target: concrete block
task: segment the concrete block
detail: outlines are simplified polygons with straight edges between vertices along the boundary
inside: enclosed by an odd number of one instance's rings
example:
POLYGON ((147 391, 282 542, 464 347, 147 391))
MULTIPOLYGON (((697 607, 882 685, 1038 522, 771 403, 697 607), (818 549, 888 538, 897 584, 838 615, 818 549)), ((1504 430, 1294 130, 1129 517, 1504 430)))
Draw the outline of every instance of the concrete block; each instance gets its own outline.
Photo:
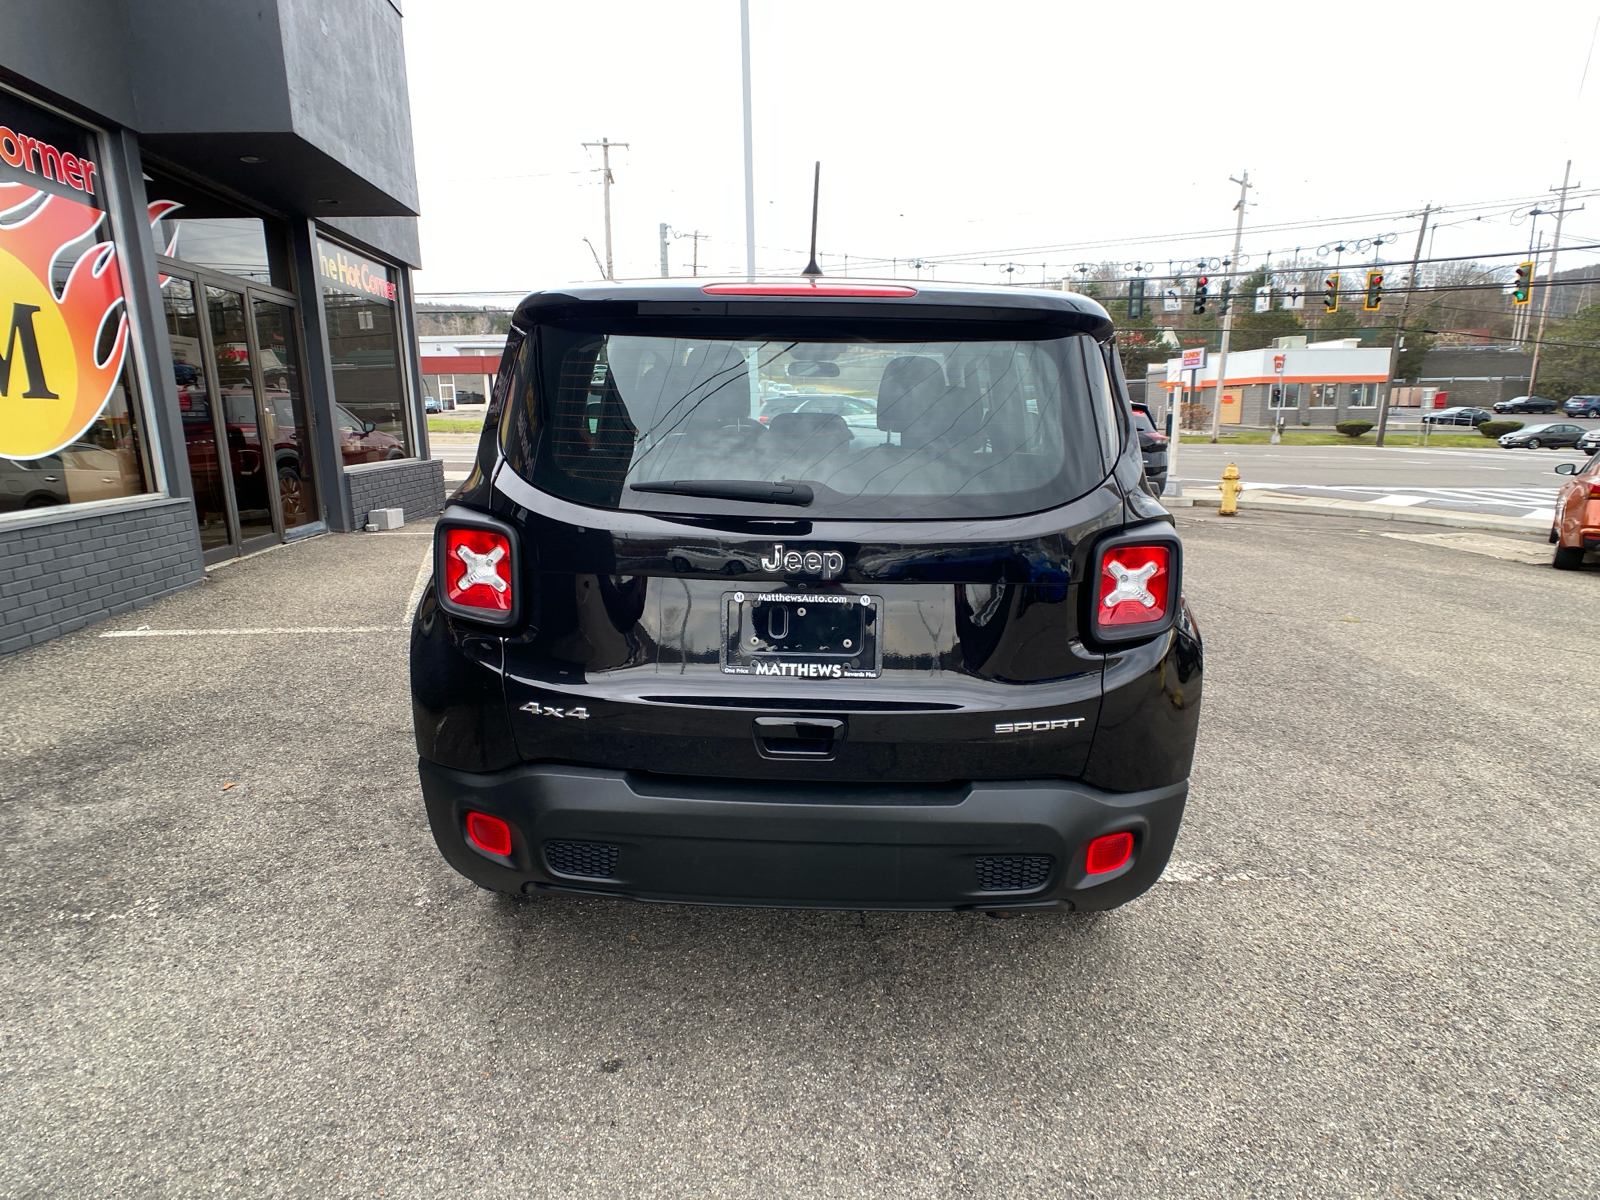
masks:
POLYGON ((375 508, 368 513, 367 524, 367 531, 383 531, 401 528, 405 523, 404 510, 400 508, 375 508))

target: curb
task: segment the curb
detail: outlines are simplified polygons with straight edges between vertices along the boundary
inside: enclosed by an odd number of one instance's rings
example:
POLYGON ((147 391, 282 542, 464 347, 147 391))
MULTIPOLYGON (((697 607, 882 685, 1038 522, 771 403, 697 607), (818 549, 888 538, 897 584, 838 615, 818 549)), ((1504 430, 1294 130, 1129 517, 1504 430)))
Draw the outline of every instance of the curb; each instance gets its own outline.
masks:
MULTIPOLYGON (((1338 500, 1303 500, 1298 498, 1265 496, 1257 494, 1241 499, 1240 511, 1294 512, 1315 515, 1354 517, 1370 520, 1391 521, 1465 529, 1473 529, 1544 536, 1549 533, 1549 525, 1541 518, 1525 518, 1403 506, 1384 505, 1367 502, 1338 500)), ((1166 507, 1185 506, 1220 508, 1220 492, 1188 494, 1180 498, 1162 498, 1166 507)))

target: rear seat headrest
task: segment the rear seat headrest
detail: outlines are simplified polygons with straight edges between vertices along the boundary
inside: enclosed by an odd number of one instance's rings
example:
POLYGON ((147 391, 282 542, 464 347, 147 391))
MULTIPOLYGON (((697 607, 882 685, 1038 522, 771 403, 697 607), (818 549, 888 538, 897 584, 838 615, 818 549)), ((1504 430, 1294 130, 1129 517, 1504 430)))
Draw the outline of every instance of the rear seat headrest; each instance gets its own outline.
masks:
POLYGON ((889 360, 884 369, 878 389, 876 422, 879 429, 895 432, 904 432, 915 424, 939 399, 947 389, 943 367, 937 358, 919 355, 902 355, 889 360))

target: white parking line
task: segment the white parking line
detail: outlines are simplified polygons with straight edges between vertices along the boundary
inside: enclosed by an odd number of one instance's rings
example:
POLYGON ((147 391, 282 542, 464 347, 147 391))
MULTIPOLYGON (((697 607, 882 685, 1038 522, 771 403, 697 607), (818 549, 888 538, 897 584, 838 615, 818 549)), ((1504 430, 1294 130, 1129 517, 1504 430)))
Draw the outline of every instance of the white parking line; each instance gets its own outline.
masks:
POLYGON ((141 628, 133 630, 118 630, 102 632, 97 636, 104 638, 190 637, 220 636, 278 635, 394 633, 396 626, 329 627, 255 627, 212 629, 159 629, 141 628))
POLYGON ((416 574, 413 586, 401 618, 400 629, 408 628, 432 573, 434 546, 430 543, 416 574))

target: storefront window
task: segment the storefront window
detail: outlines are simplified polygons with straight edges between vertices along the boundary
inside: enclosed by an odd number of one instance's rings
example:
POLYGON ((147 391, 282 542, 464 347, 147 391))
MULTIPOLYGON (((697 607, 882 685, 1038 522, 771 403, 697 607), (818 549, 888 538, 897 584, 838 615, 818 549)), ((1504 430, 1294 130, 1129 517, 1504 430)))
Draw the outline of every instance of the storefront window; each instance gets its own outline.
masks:
POLYGON ((0 338, 0 513, 136 495, 150 490, 128 350, 131 334, 123 302, 122 275, 104 206, 104 187, 94 135, 70 122, 5 93, 0 96, 0 338))
POLYGON ((1333 408, 1337 406, 1339 385, 1331 383, 1317 383, 1310 386, 1309 408, 1333 408))
POLYGON ((317 239, 318 279, 322 286, 329 349, 332 365, 342 454, 346 465, 414 456, 402 367, 396 286, 393 270, 331 243, 317 239))
POLYGON ((289 282, 286 252, 280 227, 156 170, 149 170, 144 177, 157 253, 200 267, 287 289, 289 282))
POLYGON ((1269 402, 1269 408, 1299 408, 1301 384, 1296 383, 1272 386, 1269 402))
POLYGON ((1377 402, 1377 389, 1378 385, 1374 383, 1358 384, 1349 384, 1349 394, 1348 407, 1354 408, 1363 407, 1375 407, 1377 402))

